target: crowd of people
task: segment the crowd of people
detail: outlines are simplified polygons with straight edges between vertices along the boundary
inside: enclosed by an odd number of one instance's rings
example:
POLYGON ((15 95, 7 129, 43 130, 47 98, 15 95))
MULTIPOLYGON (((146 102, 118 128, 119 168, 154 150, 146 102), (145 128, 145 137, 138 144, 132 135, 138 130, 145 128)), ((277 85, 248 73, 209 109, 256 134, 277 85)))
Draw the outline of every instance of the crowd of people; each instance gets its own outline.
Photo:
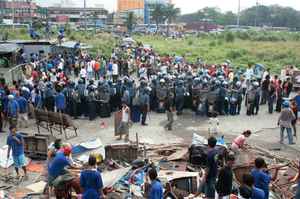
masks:
MULTIPOLYGON (((180 117, 185 109, 190 109, 197 115, 213 117, 220 115, 234 116, 240 114, 245 101, 246 116, 257 115, 261 105, 268 104, 268 113, 272 114, 274 110, 280 113, 278 121, 281 131, 280 142, 283 143, 285 129, 287 132, 289 144, 294 144, 292 136, 297 136, 296 129, 297 116, 300 109, 300 92, 293 100, 289 99, 293 86, 290 76, 284 82, 276 75, 271 75, 269 69, 264 71, 260 65, 253 66, 249 65, 246 70, 232 68, 229 61, 219 65, 210 65, 204 64, 199 60, 191 65, 184 58, 173 55, 159 55, 150 48, 146 48, 141 43, 135 47, 124 45, 119 46, 114 49, 110 57, 99 56, 93 57, 86 52, 74 48, 74 52, 70 53, 42 55, 33 54, 28 57, 23 54, 22 62, 26 63, 23 68, 24 80, 14 81, 12 86, 8 86, 3 79, 0 83, 0 112, 0 130, 3 131, 3 123, 8 120, 10 133, 7 142, 12 153, 17 174, 21 168, 26 172, 24 150, 24 141, 21 135, 16 130, 17 126, 28 127, 28 116, 33 108, 69 114, 73 119, 87 117, 93 121, 97 116, 109 118, 112 112, 121 110, 122 116, 119 128, 121 132, 121 139, 123 134, 128 139, 129 122, 140 122, 143 126, 147 125, 147 112, 154 111, 167 114, 168 124, 164 127, 171 131, 174 118, 174 111, 180 117)), ((215 190, 221 198, 227 198, 234 192, 232 184, 233 179, 232 167, 237 157, 238 152, 243 146, 246 138, 251 135, 251 131, 247 131, 233 141, 231 148, 235 154, 227 157, 225 166, 218 171, 217 164, 215 160, 216 152, 214 148, 216 144, 216 138, 212 137, 208 139, 209 150, 207 157, 207 165, 202 188, 207 198, 215 198, 215 190)), ((255 162, 255 167, 250 174, 243 175, 243 184, 240 188, 239 194, 244 198, 261 199, 269 199, 269 182, 277 178, 268 173, 267 165, 263 159, 257 158, 255 162)), ((48 186, 57 186, 62 180, 70 177, 64 168, 68 166, 78 168, 69 157, 71 153, 71 148, 57 143, 48 158, 48 186)), ((81 172, 79 188, 84 189, 83 198, 103 198, 103 184, 100 171, 98 170, 96 157, 90 156, 88 163, 88 168, 81 172)), ((157 171, 152 168, 148 172, 151 181, 149 199, 160 199, 164 197, 161 183, 157 178, 157 171)))

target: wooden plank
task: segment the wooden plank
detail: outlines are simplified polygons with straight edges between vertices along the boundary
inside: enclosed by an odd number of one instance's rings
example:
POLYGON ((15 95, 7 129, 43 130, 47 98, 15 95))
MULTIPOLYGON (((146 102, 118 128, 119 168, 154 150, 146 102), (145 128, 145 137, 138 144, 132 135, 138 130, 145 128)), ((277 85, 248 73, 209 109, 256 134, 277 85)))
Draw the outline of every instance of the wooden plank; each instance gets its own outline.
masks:
POLYGON ((168 161, 172 161, 185 159, 184 158, 185 156, 188 152, 188 148, 184 148, 174 153, 167 158, 168 161))
POLYGON ((32 192, 37 193, 42 193, 45 187, 46 183, 47 182, 42 181, 26 186, 26 189, 32 190, 32 192))
POLYGON ((109 172, 103 172, 102 174, 103 184, 104 186, 102 187, 106 188, 111 187, 121 179, 130 169, 130 167, 128 167, 126 168, 119 169, 109 172))

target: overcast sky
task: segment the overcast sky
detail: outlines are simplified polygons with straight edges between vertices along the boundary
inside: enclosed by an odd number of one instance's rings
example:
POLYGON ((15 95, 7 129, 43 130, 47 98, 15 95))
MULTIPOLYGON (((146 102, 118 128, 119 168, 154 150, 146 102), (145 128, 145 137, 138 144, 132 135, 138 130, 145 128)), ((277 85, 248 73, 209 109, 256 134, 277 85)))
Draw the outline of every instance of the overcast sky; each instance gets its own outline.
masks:
MULTIPOLYGON (((228 11, 230 10, 236 13, 238 5, 238 0, 173 0, 173 1, 177 7, 181 8, 182 13, 185 13, 183 14, 194 12, 204 7, 218 7, 223 11, 228 11)), ((292 7, 298 10, 300 10, 300 0, 258 0, 259 3, 264 5, 279 4, 279 5, 292 7)), ((105 9, 106 8, 110 11, 115 11, 117 6, 116 4, 117 0, 85 0, 87 1, 87 5, 92 7, 96 4, 103 4, 105 9)), ((240 0, 241 2, 241 9, 244 9, 252 6, 255 5, 255 4, 257 0, 240 0)), ((44 5, 48 5, 54 3, 58 3, 62 1, 60 0, 36 0, 36 1, 41 3, 44 5)), ((78 5, 82 4, 83 7, 83 0, 68 0, 73 2, 78 5)))

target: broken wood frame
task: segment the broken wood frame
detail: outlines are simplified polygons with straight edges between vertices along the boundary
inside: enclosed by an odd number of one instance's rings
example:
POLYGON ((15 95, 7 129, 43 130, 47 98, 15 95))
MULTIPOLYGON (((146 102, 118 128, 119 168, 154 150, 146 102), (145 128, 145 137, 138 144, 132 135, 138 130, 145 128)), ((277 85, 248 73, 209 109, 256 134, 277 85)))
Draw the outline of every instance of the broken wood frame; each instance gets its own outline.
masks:
POLYGON ((34 113, 36 121, 38 132, 40 135, 40 128, 46 129, 48 131, 53 135, 53 130, 54 130, 60 133, 61 136, 64 133, 66 139, 68 139, 73 138, 78 136, 77 129, 77 128, 73 123, 69 115, 64 114, 59 112, 55 112, 39 109, 34 109, 34 113), (66 129, 74 130, 74 135, 69 137, 68 137, 66 129))

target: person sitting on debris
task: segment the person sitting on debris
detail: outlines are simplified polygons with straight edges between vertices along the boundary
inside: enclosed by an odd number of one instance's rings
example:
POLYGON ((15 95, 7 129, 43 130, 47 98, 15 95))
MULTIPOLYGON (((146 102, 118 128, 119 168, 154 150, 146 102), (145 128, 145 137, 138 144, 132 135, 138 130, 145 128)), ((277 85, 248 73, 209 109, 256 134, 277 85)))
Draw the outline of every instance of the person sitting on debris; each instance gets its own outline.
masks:
POLYGON ((17 131, 16 126, 10 126, 9 128, 10 132, 9 136, 7 138, 8 151, 7 154, 7 160, 9 159, 11 150, 12 150, 12 154, 15 168, 16 174, 17 172, 17 177, 20 177, 19 173, 19 169, 22 168, 24 172, 24 177, 28 179, 26 167, 26 163, 24 152, 24 141, 23 136, 19 133, 17 133, 17 131))
POLYGON ((241 135, 240 135, 234 139, 231 146, 231 150, 236 154, 240 151, 239 150, 244 148, 245 143, 246 139, 250 137, 252 132, 249 130, 244 131, 241 135))
POLYGON ((72 148, 67 146, 65 146, 59 151, 58 151, 53 159, 49 164, 48 169, 48 180, 49 186, 52 186, 57 187, 62 184, 62 183, 73 179, 71 175, 65 168, 66 167, 74 168, 78 168, 77 166, 73 165, 68 157, 71 155, 72 148))
POLYGON ((56 139, 52 145, 50 146, 48 150, 47 157, 48 162, 52 162, 51 161, 55 156, 57 152, 61 149, 62 144, 62 140, 60 139, 56 139))
POLYGON ((163 199, 163 189, 162 185, 160 181, 157 177, 158 176, 157 172, 155 168, 153 168, 149 170, 148 174, 151 181, 151 186, 149 192, 148 199, 163 199))
POLYGON ((95 156, 94 155, 90 155, 89 157, 88 164, 88 168, 82 171, 80 175, 80 185, 83 189, 83 193, 82 198, 85 199, 89 199, 93 198, 94 199, 98 199, 103 198, 104 194, 103 193, 102 187, 103 189, 103 183, 102 178, 100 172, 96 169, 96 165, 97 161, 95 156))
POLYGON ((241 187, 239 189, 239 194, 240 194, 239 198, 244 199, 265 199, 265 194, 263 190, 258 188, 254 186, 254 177, 249 174, 244 174, 242 177, 243 182, 241 187))
POLYGON ((268 199, 269 197, 269 186, 270 182, 276 180, 278 173, 278 168, 275 169, 275 173, 272 177, 270 173, 269 175, 269 170, 267 169, 267 165, 264 159, 259 157, 255 159, 255 167, 256 168, 252 169, 251 174, 252 175, 254 179, 254 183, 255 187, 259 188, 263 190, 265 194, 265 198, 263 199, 268 199))
POLYGON ((226 160, 226 165, 222 168, 220 170, 218 176, 218 181, 216 185, 216 190, 219 196, 218 198, 221 199, 225 199, 229 198, 230 194, 232 193, 233 175, 232 167, 233 167, 235 160, 235 159, 234 155, 229 155, 226 160))

